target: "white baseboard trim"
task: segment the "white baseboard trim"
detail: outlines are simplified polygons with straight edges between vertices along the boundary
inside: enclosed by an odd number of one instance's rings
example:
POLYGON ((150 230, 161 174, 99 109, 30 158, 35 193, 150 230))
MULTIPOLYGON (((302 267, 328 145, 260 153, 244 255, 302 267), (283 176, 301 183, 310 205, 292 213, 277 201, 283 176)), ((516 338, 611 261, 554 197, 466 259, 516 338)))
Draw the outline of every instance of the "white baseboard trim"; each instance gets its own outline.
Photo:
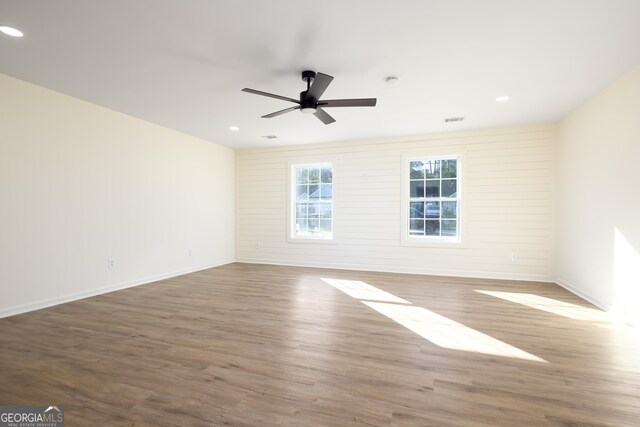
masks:
POLYGON ((553 283, 552 278, 548 275, 526 275, 513 273, 478 271, 465 271, 429 268, 421 269, 412 269, 400 268, 392 266, 378 266, 363 264, 351 264, 312 262, 292 262, 276 260, 253 258, 238 258, 236 262, 243 263, 266 264, 286 266, 305 267, 346 270, 359 270, 361 271, 428 275, 454 277, 474 278, 504 280, 524 281, 553 283))
POLYGON ((46 299, 22 305, 0 309, 0 318, 8 317, 61 304, 115 291, 150 283, 215 267, 235 262, 235 260, 225 260, 183 269, 128 281, 110 285, 81 292, 54 298, 46 299))
POLYGON ((570 292, 576 295, 592 304, 597 307, 606 312, 610 312, 611 308, 608 304, 605 304, 597 299, 586 293, 571 285, 565 281, 560 279, 556 279, 555 283, 570 292))

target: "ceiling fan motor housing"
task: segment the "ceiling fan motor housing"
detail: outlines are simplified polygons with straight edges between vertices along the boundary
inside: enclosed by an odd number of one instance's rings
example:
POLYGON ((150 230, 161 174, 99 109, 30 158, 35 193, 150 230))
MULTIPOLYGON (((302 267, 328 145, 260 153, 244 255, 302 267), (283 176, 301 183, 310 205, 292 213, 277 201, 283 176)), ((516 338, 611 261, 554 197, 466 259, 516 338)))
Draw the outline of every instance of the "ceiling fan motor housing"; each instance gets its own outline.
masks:
POLYGON ((308 92, 310 88, 311 84, 313 80, 317 76, 315 72, 310 70, 306 70, 302 72, 302 80, 307 83, 307 90, 300 93, 300 111, 304 113, 311 114, 316 112, 317 108, 317 100, 312 98, 306 98, 308 92))
POLYGON ((300 111, 304 113, 315 113, 317 109, 317 100, 316 100, 312 98, 306 99, 307 91, 304 91, 300 93, 300 111))

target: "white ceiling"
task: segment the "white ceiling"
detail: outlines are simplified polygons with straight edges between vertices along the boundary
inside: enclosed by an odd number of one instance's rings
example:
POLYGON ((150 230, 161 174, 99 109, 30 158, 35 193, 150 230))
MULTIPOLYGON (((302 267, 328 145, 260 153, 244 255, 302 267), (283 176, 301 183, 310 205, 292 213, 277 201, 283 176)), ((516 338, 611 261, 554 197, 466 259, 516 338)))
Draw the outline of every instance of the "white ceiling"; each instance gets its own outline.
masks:
POLYGON ((99 2, 82 0, 28 1, 0 0, 0 24, 16 27, 26 34, 21 40, 0 35, 0 72, 177 130, 235 148, 372 138, 524 124, 556 122, 640 60, 640 0, 331 0, 304 2, 297 0, 112 0, 99 2), (298 74, 308 68, 336 77, 323 98, 378 97, 378 107, 330 109, 337 122, 326 126, 312 116, 296 112, 266 120, 260 116, 292 105, 285 102, 240 92, 243 86, 296 98, 304 86, 298 74), (391 74, 399 76, 399 83, 387 87, 382 78, 391 74), (466 116, 462 123, 445 124, 442 119, 449 116, 466 116), (505 94, 512 96, 507 103, 495 103, 495 97, 505 94), (273 134, 278 136, 277 143, 260 137, 273 134), (239 132, 228 131, 231 124, 241 127, 239 132))

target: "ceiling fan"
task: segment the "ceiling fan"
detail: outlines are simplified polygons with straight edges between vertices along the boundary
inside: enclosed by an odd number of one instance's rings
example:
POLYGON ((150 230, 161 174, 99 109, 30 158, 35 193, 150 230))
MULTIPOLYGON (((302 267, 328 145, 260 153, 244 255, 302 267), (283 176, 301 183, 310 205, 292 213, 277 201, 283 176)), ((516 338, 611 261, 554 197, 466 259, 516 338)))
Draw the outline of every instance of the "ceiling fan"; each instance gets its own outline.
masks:
POLYGON ((326 125, 333 123, 336 120, 328 114, 324 109, 338 107, 372 107, 376 105, 377 98, 346 99, 322 100, 320 98, 334 78, 325 74, 307 70, 302 72, 302 80, 306 82, 308 89, 300 93, 299 99, 296 99, 247 88, 242 89, 242 91, 268 97, 279 99, 297 104, 298 105, 281 110, 262 116, 262 118, 272 118, 298 109, 304 113, 312 113, 326 125))

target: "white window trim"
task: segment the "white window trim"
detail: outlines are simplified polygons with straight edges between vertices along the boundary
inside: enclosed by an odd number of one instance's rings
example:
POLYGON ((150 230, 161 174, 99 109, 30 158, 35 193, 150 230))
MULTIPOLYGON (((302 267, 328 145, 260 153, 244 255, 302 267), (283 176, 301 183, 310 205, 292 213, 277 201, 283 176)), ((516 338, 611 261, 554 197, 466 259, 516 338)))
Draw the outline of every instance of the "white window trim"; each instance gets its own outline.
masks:
POLYGON ((467 186, 467 172, 468 166, 466 149, 455 148, 453 149, 437 149, 406 153, 402 154, 402 165, 401 169, 402 173, 401 186, 401 246, 427 247, 446 248, 465 248, 467 243, 467 214, 466 201, 468 197, 467 186), (433 159, 441 159, 455 157, 458 157, 458 190, 460 194, 458 196, 458 222, 459 232, 457 238, 439 237, 409 237, 408 211, 409 199, 409 162, 413 160, 421 160, 426 158, 433 159))
POLYGON ((287 160, 287 210, 286 239, 288 243, 336 244, 336 220, 337 192, 336 178, 337 162, 334 158, 318 157, 308 158, 303 158, 287 160), (332 169, 332 237, 296 236, 294 230, 295 208, 295 190, 294 167, 316 167, 330 165, 332 169))

